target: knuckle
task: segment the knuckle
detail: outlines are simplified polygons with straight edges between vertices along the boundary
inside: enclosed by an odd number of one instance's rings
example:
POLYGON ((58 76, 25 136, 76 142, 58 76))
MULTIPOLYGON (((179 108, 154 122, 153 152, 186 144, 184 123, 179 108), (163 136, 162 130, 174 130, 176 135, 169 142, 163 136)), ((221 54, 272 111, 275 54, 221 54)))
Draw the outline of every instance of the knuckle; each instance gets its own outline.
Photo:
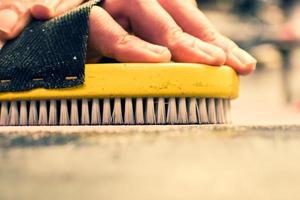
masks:
POLYGON ((132 44, 133 38, 133 36, 127 33, 124 33, 119 35, 112 46, 111 46, 109 51, 112 56, 113 54, 113 57, 117 57, 125 51, 132 48, 133 42, 132 44))
POLYGON ((128 45, 133 38, 133 36, 132 36, 127 33, 123 34, 122 34, 118 37, 116 42, 117 46, 121 46, 128 45))
POLYGON ((228 38, 224 36, 220 36, 220 40, 224 42, 221 43, 224 44, 219 46, 226 52, 230 52, 234 50, 236 48, 238 48, 238 45, 234 42, 228 38))
POLYGON ((218 36, 218 33, 214 30, 212 28, 208 28, 208 29, 203 30, 201 34, 201 39, 207 42, 212 42, 216 40, 218 36))
POLYGON ((176 44, 182 40, 184 33, 182 29, 178 27, 171 27, 171 29, 170 27, 168 31, 169 33, 168 35, 167 33, 168 40, 170 44, 176 44))

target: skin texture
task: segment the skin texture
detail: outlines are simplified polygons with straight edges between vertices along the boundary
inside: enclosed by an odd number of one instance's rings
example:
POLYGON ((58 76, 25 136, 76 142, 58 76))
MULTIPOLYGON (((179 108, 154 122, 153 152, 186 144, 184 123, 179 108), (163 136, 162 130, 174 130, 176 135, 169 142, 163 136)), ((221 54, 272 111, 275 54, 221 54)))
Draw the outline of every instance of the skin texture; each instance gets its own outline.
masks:
MULTIPOLYGON (((235 43, 219 33, 197 6, 196 1, 191 0, 105 0, 102 8, 98 7, 94 7, 91 12, 90 19, 90 23, 88 51, 88 61, 91 62, 98 60, 101 56, 105 56, 114 58, 121 62, 169 62, 172 60, 178 62, 189 62, 200 63, 218 66, 225 64, 230 66, 241 74, 248 74, 254 70, 256 65, 256 60, 246 52, 238 47, 235 43)), ((30 21, 32 17, 44 20, 50 19, 66 12, 85 2, 82 0, 46 0, 6 1, 2 0, 2 4, 0 4, 0 21, 6 20, 5 25, 0 25, 0 44, 17 36, 30 21), (13 10, 10 14, 12 16, 16 14, 18 17, 7 17, 6 9, 13 10)))

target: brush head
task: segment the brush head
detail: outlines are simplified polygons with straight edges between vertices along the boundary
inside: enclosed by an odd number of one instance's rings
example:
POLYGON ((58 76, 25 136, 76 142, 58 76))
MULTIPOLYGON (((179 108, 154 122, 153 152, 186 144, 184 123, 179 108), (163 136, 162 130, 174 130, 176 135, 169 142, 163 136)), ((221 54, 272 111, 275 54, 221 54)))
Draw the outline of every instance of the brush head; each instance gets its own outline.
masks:
MULTIPOLYGON (((177 63, 145 64, 123 64, 100 64, 86 65, 85 72, 85 83, 81 87, 58 89, 43 89, 41 88, 23 92, 5 93, 0 93, 0 100, 39 100, 60 99, 107 98, 159 97, 200 97, 223 98, 237 98, 239 91, 239 79, 236 73, 232 68, 224 66, 220 67, 216 67, 198 64, 177 63)), ((70 75, 65 79, 76 79, 76 77, 70 75)), ((43 81, 38 76, 33 81, 43 81)))
MULTIPOLYGON (((0 125, 112 125, 157 124, 221 124, 230 122, 230 99, 238 97, 239 81, 237 74, 230 67, 214 67, 197 64, 190 64, 170 63, 168 64, 103 64, 87 65, 85 82, 83 86, 74 88, 58 89, 35 89, 30 91, 0 94, 0 125)), ((69 76, 65 79, 76 77, 69 76)), ((35 81, 41 81, 38 77, 35 81)))
POLYGON ((0 112, 0 125, 5 126, 63 125, 143 125, 184 124, 219 124, 230 123, 230 99, 200 98, 173 98, 164 98, 160 97, 156 98, 148 97, 150 98, 130 98, 98 99, 85 99, 77 100, 73 99, 67 100, 48 100, 14 101, 10 102, 2 101, 0 112))

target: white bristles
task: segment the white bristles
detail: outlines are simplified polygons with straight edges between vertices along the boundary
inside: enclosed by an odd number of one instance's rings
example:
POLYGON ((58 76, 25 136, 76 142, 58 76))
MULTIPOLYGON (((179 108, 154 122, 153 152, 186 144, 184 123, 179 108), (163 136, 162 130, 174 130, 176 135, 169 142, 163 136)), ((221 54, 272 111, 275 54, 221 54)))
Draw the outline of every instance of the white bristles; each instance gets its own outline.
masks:
POLYGON ((224 111, 225 119, 225 123, 231 123, 231 103, 229 99, 224 99, 223 101, 224 111))
POLYGON ((18 106, 16 101, 15 101, 11 102, 11 104, 9 114, 9 125, 13 126, 18 125, 19 125, 19 115, 18 106))
POLYGON ((167 123, 170 124, 176 124, 177 122, 177 112, 176 99, 174 98, 170 98, 168 104, 167 120, 167 123))
POLYGON ((52 125, 56 125, 57 123, 57 104, 56 100, 51 100, 50 102, 49 117, 49 123, 47 124, 52 125))
POLYGON ((51 125, 132 125, 179 124, 222 124, 231 122, 230 115, 230 99, 204 98, 195 98, 197 97, 186 98, 182 97, 178 98, 173 97, 167 98, 161 97, 155 98, 151 97, 147 98, 127 98, 123 99, 119 98, 111 99, 101 99, 97 98, 91 99, 74 99, 48 100, 10 101, 12 102, 0 101, 0 126, 51 125))
POLYGON ((208 109, 209 123, 215 124, 217 123, 216 112, 215 99, 211 98, 209 98, 208 101, 208 109))
POLYGON ((27 106, 27 102, 25 101, 21 101, 20 106, 20 120, 19 125, 23 126, 27 125, 28 121, 28 115, 27 106))
POLYGON ((60 120, 59 124, 62 125, 66 125, 70 124, 69 114, 68 109, 67 100, 61 100, 60 111, 60 120))
POLYGON ((90 123, 90 115, 89 112, 90 114, 89 110, 90 112, 89 108, 88 101, 87 99, 83 99, 82 101, 81 110, 81 124, 84 125, 89 125, 90 123))
POLYGON ((91 124, 96 125, 102 124, 101 123, 101 115, 100 110, 99 99, 93 99, 92 104, 91 124))
POLYGON ((207 108, 206 100, 205 98, 201 98, 199 99, 198 108, 198 113, 199 113, 198 115, 200 119, 201 120, 199 120, 201 124, 205 124, 209 123, 209 120, 207 108))
POLYGON ((143 124, 145 123, 144 118, 144 112, 143 99, 141 98, 137 98, 136 101, 135 116, 136 124, 143 124))
POLYGON ((165 124, 166 122, 166 112, 165 99, 163 98, 158 98, 157 109, 156 111, 157 115, 157 124, 165 124))
POLYGON ((180 124, 187 124, 188 122, 188 113, 187 109, 186 98, 181 98, 177 101, 179 101, 178 104, 178 119, 177 123, 180 124))
POLYGON ((111 114, 111 110, 110 99, 104 99, 103 102, 103 111, 102 124, 107 125, 111 124, 112 120, 111 114))
POLYGON ((56 100, 51 100, 50 102, 49 115, 49 119, 48 124, 51 125, 56 125, 57 123, 57 105, 56 100))
POLYGON ((156 124, 156 117, 155 112, 154 99, 152 98, 147 98, 146 107, 146 124, 156 124))
POLYGON ((191 98, 188 103, 188 112, 189 114, 188 119, 190 124, 196 124, 198 123, 198 119, 197 115, 198 109, 199 111, 197 104, 197 99, 195 98, 191 98))
POLYGON ((30 101, 29 113, 29 117, 28 124, 32 126, 34 125, 38 125, 38 117, 37 106, 36 101, 30 101))
POLYGON ((121 99, 120 98, 116 98, 114 102, 114 107, 112 116, 112 120, 113 124, 123 124, 123 120, 122 111, 121 99))
POLYGON ((78 104, 77 100, 73 99, 72 101, 71 99, 71 114, 70 121, 71 125, 78 125, 80 124, 79 121, 78 104))
POLYGON ((9 120, 8 115, 8 103, 4 101, 5 102, 1 102, 1 111, 0 115, 1 113, 0 121, 0 125, 3 126, 8 125, 8 118, 9 120))
POLYGON ((47 106, 47 102, 42 100, 43 101, 40 101, 39 117, 39 121, 38 124, 41 125, 47 125, 48 123, 48 113, 47 106))
POLYGON ((126 98, 125 101, 125 106, 124 119, 124 123, 130 125, 135 124, 135 120, 134 115, 133 106, 132 99, 130 98, 126 98))
POLYGON ((216 102, 216 111, 217 123, 221 124, 225 123, 225 118, 224 114, 223 101, 222 99, 217 99, 216 102))

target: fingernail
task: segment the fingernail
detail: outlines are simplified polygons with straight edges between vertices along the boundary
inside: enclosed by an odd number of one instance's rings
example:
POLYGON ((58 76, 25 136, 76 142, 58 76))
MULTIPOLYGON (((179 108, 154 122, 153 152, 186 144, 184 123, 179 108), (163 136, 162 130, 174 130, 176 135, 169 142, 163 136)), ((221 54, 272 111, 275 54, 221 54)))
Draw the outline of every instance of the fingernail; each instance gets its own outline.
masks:
POLYGON ((232 50, 232 55, 246 68, 252 68, 250 69, 255 70, 256 66, 257 60, 248 53, 242 49, 241 49, 237 47, 232 50))
POLYGON ((19 17, 17 13, 13 10, 9 9, 2 9, 4 10, 0 10, 0 31, 6 34, 10 33, 16 25, 19 19, 19 17))

